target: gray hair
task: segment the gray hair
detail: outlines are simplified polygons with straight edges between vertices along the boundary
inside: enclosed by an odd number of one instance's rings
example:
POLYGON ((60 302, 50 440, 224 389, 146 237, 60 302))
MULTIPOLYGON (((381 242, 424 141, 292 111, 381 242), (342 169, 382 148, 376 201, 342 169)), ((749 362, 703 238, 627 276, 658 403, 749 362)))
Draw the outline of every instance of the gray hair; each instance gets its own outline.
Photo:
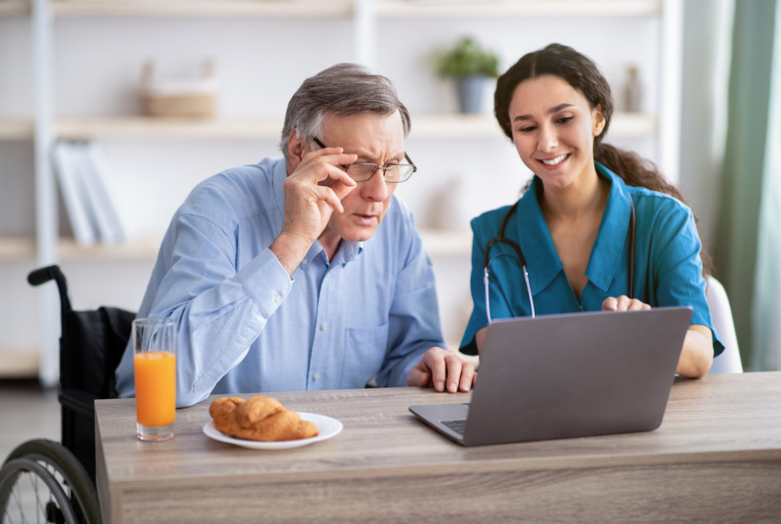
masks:
POLYGON ((309 139, 320 136, 326 114, 341 116, 347 116, 364 113, 371 113, 379 115, 390 115, 397 111, 400 113, 405 137, 409 134, 411 125, 409 113, 399 97, 396 87, 388 78, 357 64, 341 63, 328 68, 304 81, 289 102, 285 116, 280 145, 283 154, 287 160, 287 140, 293 130, 297 131, 297 136, 309 139))

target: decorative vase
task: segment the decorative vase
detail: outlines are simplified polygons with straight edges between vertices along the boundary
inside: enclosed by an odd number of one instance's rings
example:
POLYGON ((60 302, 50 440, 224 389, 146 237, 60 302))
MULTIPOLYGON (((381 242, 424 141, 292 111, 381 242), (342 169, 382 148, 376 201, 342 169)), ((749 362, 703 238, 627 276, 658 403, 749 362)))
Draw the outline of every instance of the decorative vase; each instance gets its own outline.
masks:
POLYGON ((479 113, 482 109, 483 95, 487 77, 484 75, 474 75, 470 76, 457 78, 456 85, 459 104, 459 108, 462 113, 479 113))

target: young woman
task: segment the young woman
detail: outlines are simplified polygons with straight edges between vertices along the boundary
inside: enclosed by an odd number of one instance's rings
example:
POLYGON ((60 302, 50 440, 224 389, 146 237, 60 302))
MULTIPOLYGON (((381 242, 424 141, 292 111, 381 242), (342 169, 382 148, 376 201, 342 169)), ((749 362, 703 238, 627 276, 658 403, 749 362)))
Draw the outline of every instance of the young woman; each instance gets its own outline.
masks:
POLYGON ((723 347, 714 331, 706 299, 700 241, 692 212, 683 202, 680 193, 663 178, 652 164, 637 155, 603 143, 614 110, 610 86, 591 60, 565 45, 553 44, 526 55, 499 78, 495 95, 495 116, 507 136, 512 140, 522 160, 535 176, 518 203, 488 212, 471 221, 474 234, 471 287, 474 308, 462 342, 462 351, 472 352, 480 346, 490 319, 596 310, 631 310, 662 306, 692 306, 693 314, 676 372, 687 377, 703 377, 723 347), (490 269, 487 286, 484 280, 486 266, 490 269))

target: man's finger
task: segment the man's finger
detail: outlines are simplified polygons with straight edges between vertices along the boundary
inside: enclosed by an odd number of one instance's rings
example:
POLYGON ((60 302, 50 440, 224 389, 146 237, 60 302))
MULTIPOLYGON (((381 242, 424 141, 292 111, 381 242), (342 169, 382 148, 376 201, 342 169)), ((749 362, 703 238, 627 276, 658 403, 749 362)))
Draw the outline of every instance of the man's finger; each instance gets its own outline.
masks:
POLYGON ((411 370, 407 378, 407 385, 411 387, 417 386, 420 387, 427 387, 430 383, 431 376, 427 367, 423 365, 422 360, 411 370))
POLYGON ((430 372, 426 371, 419 371, 418 385, 425 388, 429 386, 431 382, 431 376, 430 372))
POLYGON ((458 391, 463 365, 463 361, 455 355, 449 355, 445 358, 447 373, 447 392, 454 393, 458 391))
POLYGON ((435 391, 441 392, 445 390, 445 382, 447 371, 444 356, 441 350, 437 350, 437 348, 433 348, 428 350, 424 357, 424 361, 430 370, 432 380, 435 391))
POLYGON ((343 205, 335 192, 331 188, 319 186, 316 186, 314 190, 316 196, 318 200, 323 201, 330 207, 334 210, 340 213, 344 211, 343 205))
POLYGON ((476 373, 472 364, 464 363, 462 369, 461 374, 461 378, 459 386, 459 390, 465 392, 470 391, 476 376, 476 373))
POLYGON ((334 182, 331 186, 331 188, 334 192, 339 200, 343 199, 350 193, 357 188, 357 183, 350 177, 346 173, 342 172, 344 176, 336 180, 330 179, 334 182))

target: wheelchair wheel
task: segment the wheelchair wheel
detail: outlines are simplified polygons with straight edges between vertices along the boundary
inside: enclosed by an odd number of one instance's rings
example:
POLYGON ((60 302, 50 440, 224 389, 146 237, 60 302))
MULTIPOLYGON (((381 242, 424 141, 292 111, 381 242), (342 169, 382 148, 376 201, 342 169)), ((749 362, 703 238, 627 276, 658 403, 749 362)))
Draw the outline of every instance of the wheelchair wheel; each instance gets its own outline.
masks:
POLYGON ((0 471, 0 523, 5 524, 39 522, 77 524, 99 524, 101 519, 96 490, 84 468, 70 451, 59 443, 43 439, 38 439, 23 443, 11 452, 0 471))

